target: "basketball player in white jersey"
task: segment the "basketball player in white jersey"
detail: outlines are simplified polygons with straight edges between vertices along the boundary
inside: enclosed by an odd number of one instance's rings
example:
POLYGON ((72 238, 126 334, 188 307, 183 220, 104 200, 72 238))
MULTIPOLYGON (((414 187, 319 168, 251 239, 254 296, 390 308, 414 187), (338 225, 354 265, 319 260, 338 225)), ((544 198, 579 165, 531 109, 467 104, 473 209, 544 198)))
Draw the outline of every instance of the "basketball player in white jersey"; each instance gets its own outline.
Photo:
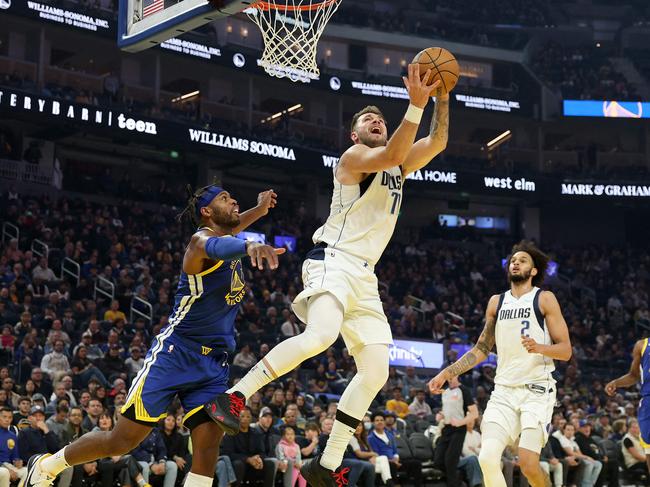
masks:
POLYGON ((485 360, 496 343, 498 357, 494 389, 482 419, 482 446, 479 459, 486 487, 507 487, 500 465, 503 449, 520 438, 518 451, 521 470, 533 487, 543 487, 551 483, 539 464, 540 452, 548 438, 547 427, 551 421, 556 395, 555 382, 551 374, 554 370, 554 360, 569 361, 572 351, 568 329, 557 300, 552 292, 539 289, 543 281, 549 258, 531 243, 523 241, 513 247, 507 267, 510 290, 490 298, 486 312, 485 326, 475 346, 458 360, 440 372, 429 384, 432 393, 441 393, 445 382, 471 369, 485 360))
POLYGON ((339 402, 334 425, 325 451, 300 471, 313 487, 347 485, 346 472, 339 469, 346 447, 355 430, 388 377, 388 347, 392 342, 391 331, 380 300, 374 268, 391 237, 399 214, 404 182, 407 175, 425 166, 446 147, 448 128, 448 95, 438 95, 429 135, 414 143, 424 107, 437 89, 438 82, 428 85, 431 75, 429 70, 420 80, 419 65, 408 65, 408 78, 403 78, 411 101, 404 118, 389 140, 385 120, 378 107, 370 106, 356 113, 352 121, 351 138, 354 143, 341 157, 333 175, 334 190, 328 220, 312 235, 315 246, 308 254, 303 266, 304 289, 293 302, 294 313, 307 325, 304 333, 277 344, 230 392, 240 392, 247 398, 266 384, 296 368, 305 360, 322 352, 334 343, 341 332, 350 353, 354 356, 358 372, 349 384, 339 402))

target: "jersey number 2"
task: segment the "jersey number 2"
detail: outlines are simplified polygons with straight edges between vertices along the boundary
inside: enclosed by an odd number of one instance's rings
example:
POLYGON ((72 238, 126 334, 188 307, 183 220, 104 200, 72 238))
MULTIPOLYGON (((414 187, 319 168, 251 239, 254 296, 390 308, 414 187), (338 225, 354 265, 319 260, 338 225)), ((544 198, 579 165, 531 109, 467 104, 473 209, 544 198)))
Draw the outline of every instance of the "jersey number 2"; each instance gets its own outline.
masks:
POLYGON ((523 326, 520 334, 525 336, 529 337, 529 334, 526 332, 528 331, 530 326, 530 322, 526 320, 525 320, 521 322, 523 326))
POLYGON ((393 214, 396 212, 401 196, 399 192, 391 192, 391 196, 393 200, 390 213, 393 214))

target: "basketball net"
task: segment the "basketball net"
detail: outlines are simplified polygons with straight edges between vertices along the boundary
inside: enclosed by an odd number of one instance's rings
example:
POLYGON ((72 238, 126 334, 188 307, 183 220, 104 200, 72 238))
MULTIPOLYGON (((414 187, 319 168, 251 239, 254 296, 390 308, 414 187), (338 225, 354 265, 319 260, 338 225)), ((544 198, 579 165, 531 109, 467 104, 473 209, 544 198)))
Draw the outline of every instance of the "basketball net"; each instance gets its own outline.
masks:
POLYGON ((286 77, 293 81, 308 82, 312 79, 318 79, 320 72, 316 62, 317 45, 327 23, 339 6, 341 0, 269 0, 256 3, 244 11, 248 16, 260 29, 264 42, 264 49, 260 64, 268 74, 279 78, 286 77))

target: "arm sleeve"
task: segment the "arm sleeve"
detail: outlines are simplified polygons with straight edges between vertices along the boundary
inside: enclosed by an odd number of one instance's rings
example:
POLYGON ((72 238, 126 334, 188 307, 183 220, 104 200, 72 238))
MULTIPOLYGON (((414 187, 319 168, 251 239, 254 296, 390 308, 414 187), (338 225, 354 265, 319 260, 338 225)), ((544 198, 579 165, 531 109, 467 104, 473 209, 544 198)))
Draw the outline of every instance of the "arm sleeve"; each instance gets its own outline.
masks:
POLYGON ((634 446, 633 442, 628 438, 625 438, 623 441, 623 443, 624 447, 629 449, 630 448, 634 446))
POLYGON ((231 260, 235 258, 243 257, 247 255, 246 246, 246 241, 232 237, 210 237, 205 244, 205 252, 211 259, 218 260, 231 260))

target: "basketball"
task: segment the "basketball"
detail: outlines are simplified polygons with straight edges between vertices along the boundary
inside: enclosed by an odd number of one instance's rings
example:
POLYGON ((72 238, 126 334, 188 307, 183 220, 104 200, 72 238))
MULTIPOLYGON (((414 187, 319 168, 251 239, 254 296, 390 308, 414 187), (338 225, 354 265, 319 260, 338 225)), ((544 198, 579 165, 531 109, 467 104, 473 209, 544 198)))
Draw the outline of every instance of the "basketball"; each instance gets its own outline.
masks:
POLYGON ((451 52, 441 47, 430 47, 419 52, 414 58, 412 62, 420 64, 420 75, 423 76, 428 69, 433 69, 431 83, 433 83, 437 80, 441 80, 441 88, 444 93, 449 93, 455 86, 459 78, 460 71, 458 62, 451 52))

